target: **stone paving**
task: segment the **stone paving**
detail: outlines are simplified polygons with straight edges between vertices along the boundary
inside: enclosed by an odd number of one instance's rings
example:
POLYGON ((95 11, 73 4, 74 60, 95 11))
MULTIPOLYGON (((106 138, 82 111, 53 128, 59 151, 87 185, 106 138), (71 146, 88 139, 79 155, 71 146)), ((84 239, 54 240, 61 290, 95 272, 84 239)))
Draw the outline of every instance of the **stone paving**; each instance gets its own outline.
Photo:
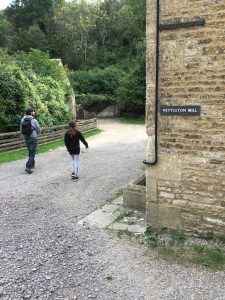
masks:
POLYGON ((105 205, 101 208, 93 212, 89 215, 77 223, 79 225, 85 225, 99 228, 104 229, 110 229, 118 231, 128 231, 135 234, 143 234, 146 229, 145 216, 145 212, 136 210, 128 209, 123 207, 123 197, 121 196, 112 201, 105 205))

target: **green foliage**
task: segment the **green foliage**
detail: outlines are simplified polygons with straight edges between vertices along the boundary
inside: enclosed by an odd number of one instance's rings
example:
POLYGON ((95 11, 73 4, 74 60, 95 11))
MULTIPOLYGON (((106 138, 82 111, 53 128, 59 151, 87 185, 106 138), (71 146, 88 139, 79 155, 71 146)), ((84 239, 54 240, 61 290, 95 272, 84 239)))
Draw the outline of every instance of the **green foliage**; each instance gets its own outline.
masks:
POLYGON ((26 28, 38 21, 43 30, 47 22, 47 19, 53 15, 54 10, 56 6, 57 5, 63 2, 62 0, 14 0, 10 6, 5 10, 5 12, 8 18, 16 28, 26 28))
POLYGON ((124 72, 120 69, 113 66, 110 66, 104 69, 95 68, 87 71, 75 71, 70 74, 70 81, 75 91, 79 94, 89 94, 87 93, 97 94, 114 95, 120 79, 124 76, 124 72))
POLYGON ((76 99, 77 103, 82 105, 86 110, 93 112, 99 112, 106 108, 110 104, 116 103, 115 96, 115 92, 120 80, 124 75, 124 71, 113 66, 103 69, 96 68, 91 70, 85 71, 75 71, 70 74, 70 81, 74 89, 78 93, 76 99))
MULTIPOLYGON (((116 100, 119 106, 122 111, 127 111, 131 112, 144 113, 145 107, 145 85, 143 75, 140 70, 136 69, 126 72, 120 68, 114 66, 110 66, 110 67, 103 69, 96 68, 91 70, 85 71, 75 71, 70 74, 70 80, 73 87, 75 91, 79 94, 92 94, 99 95, 99 99, 102 99, 104 108, 105 108, 104 104, 106 99, 100 95, 112 95, 116 100)), ((79 95, 77 98, 79 102, 86 105, 85 109, 88 109, 88 103, 95 102, 96 96, 92 100, 90 96, 82 96, 83 102, 79 95)), ((111 102, 114 102, 111 98, 111 102)), ((110 104, 110 101, 107 102, 110 104)))
POLYGON ((138 70, 133 69, 135 70, 130 70, 124 77, 120 79, 119 84, 119 85, 116 91, 117 101, 119 106, 122 111, 134 112, 143 113, 145 108, 145 85, 142 84, 141 81, 138 70))
POLYGON ((109 96, 105 95, 86 94, 79 94, 81 95, 77 95, 76 98, 77 104, 82 104, 82 107, 90 112, 100 112, 106 108, 110 105, 115 103, 115 99, 109 96))
POLYGON ((17 128, 18 129, 21 111, 24 111, 25 107, 24 103, 26 96, 26 90, 25 86, 27 83, 23 76, 22 72, 17 66, 13 64, 9 65, 0 60, 0 91, 1 89, 0 98, 0 132, 11 131, 17 128))
POLYGON ((6 18, 2 13, 1 11, 0 13, 0 47, 5 47, 7 49, 9 48, 12 35, 13 35, 13 30, 12 25, 6 18))
MULTIPOLYGON (((62 5, 58 6, 55 12, 49 31, 52 41, 55 46, 55 40, 59 40, 67 46, 63 50, 62 48, 61 56, 64 61, 72 68, 78 68, 86 65, 90 63, 93 58, 93 54, 96 53, 96 43, 93 37, 92 33, 96 25, 96 21, 99 17, 100 11, 100 6, 95 3, 90 3, 87 1, 78 1, 74 0, 69 3, 66 2, 62 5)), ((50 52, 54 52, 54 48, 50 48, 50 52)))
POLYGON ((160 255, 165 258, 171 260, 178 262, 182 264, 188 264, 192 263, 204 266, 209 268, 216 269, 225 269, 225 246, 224 242, 219 239, 211 240, 209 243, 203 240, 200 245, 198 240, 197 244, 193 239, 190 244, 184 231, 176 230, 170 231, 168 232, 163 230, 160 232, 149 231, 149 230, 144 233, 144 236, 148 246, 152 249, 156 249, 160 255))
POLYGON ((171 237, 170 244, 171 246, 174 245, 178 244, 183 245, 187 239, 186 233, 183 231, 177 230, 173 230, 171 233, 171 237))
POLYGON ((66 94, 68 89, 64 81, 62 68, 58 66, 56 62, 50 61, 47 55, 35 50, 34 50, 29 54, 21 53, 13 57, 10 57, 4 54, 0 58, 0 88, 1 92, 0 97, 0 132, 17 131, 19 127, 20 120, 23 115, 26 108, 30 106, 35 108, 38 114, 38 119, 42 127, 54 125, 63 124, 72 118, 67 101, 66 94))
POLYGON ((150 231, 146 231, 144 234, 146 239, 148 243, 148 246, 153 249, 157 247, 158 245, 159 247, 160 242, 159 238, 159 234, 155 232, 150 231))
POLYGON ((31 49, 29 53, 22 52, 18 52, 14 55, 17 61, 21 68, 25 71, 30 70, 34 71, 37 75, 42 77, 46 77, 50 76, 57 81, 62 81, 66 79, 66 75, 64 69, 59 65, 59 61, 57 60, 51 60, 49 54, 36 49, 31 49))
POLYGON ((11 52, 17 51, 19 50, 28 52, 32 48, 36 48, 42 51, 47 51, 48 49, 48 42, 46 36, 41 30, 37 24, 31 26, 27 29, 19 29, 16 34, 12 36, 11 46, 10 51, 11 49, 11 52))
POLYGON ((214 241, 207 245, 195 245, 193 248, 196 253, 198 253, 198 255, 194 255, 192 258, 192 262, 203 265, 203 266, 213 268, 218 268, 225 267, 225 255, 224 244, 222 244, 217 241, 214 241))
MULTIPOLYGON (((43 54, 29 50, 33 48, 50 53, 51 58, 61 58, 64 64, 76 71, 71 73, 71 80, 75 89, 78 94, 92 94, 116 96, 119 106, 123 111, 143 113, 145 108, 145 28, 146 0, 106 0, 102 1, 74 0, 67 2, 63 0, 16 0, 5 10, 0 22, 0 47, 4 47, 10 54, 24 51, 30 55, 19 54, 17 60, 21 62, 20 68, 27 73, 29 68, 39 76, 50 76, 59 81, 53 74, 52 66, 46 63, 43 54), (46 73, 49 65, 52 71, 46 73)), ((58 70, 55 74, 59 75, 58 70)))

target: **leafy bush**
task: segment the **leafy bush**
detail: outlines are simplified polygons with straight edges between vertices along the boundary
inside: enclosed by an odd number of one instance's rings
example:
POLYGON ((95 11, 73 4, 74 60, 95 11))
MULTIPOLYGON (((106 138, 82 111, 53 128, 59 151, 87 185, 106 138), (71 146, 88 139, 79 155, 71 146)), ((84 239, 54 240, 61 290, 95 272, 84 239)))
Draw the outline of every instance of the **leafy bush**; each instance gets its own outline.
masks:
POLYGON ((112 66, 104 69, 95 68, 87 71, 77 71, 71 72, 70 77, 70 81, 75 91, 79 94, 86 94, 91 93, 89 94, 111 95, 115 95, 115 91, 118 85, 119 80, 124 76, 124 72, 122 70, 112 66))
POLYGON ((19 65, 24 71, 31 70, 35 72, 38 76, 45 77, 49 76, 58 81, 62 81, 66 79, 66 74, 64 70, 60 65, 58 60, 55 59, 51 60, 49 54, 36 49, 30 49, 32 50, 28 53, 22 52, 17 52, 15 55, 16 60, 19 65))
POLYGON ((143 113, 145 109, 145 86, 142 81, 142 77, 140 75, 140 71, 136 69, 132 70, 130 70, 124 77, 119 80, 119 85, 116 91, 116 95, 118 104, 122 112, 123 111, 141 113, 143 113))
POLYGON ((68 88, 64 82, 62 68, 47 58, 46 54, 34 51, 28 54, 21 53, 14 57, 10 57, 4 54, 0 56, 0 88, 1 92, 0 97, 0 132, 15 131, 19 130, 19 124, 20 120, 23 115, 26 108, 31 106, 37 111, 38 119, 42 127, 54 125, 63 124, 72 118, 66 96, 68 88), (17 61, 21 58, 19 62, 17 61))
POLYGON ((0 132, 15 130, 14 129, 18 128, 19 121, 21 113, 25 108, 23 99, 26 97, 26 91, 24 85, 22 74, 20 69, 13 65, 8 67, 0 62, 0 91, 1 89, 0 98, 0 132), (17 80, 20 78, 22 80, 17 80))

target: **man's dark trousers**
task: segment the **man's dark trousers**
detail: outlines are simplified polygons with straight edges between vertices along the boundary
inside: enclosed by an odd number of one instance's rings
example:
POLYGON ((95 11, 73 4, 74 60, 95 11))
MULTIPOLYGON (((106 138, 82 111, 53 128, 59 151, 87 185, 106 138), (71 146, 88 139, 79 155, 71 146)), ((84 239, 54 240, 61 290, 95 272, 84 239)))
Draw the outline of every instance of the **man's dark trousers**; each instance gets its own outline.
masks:
POLYGON ((26 144, 29 154, 29 158, 26 164, 26 168, 30 169, 34 167, 35 163, 35 157, 37 145, 37 139, 35 138, 26 138, 25 140, 26 144))

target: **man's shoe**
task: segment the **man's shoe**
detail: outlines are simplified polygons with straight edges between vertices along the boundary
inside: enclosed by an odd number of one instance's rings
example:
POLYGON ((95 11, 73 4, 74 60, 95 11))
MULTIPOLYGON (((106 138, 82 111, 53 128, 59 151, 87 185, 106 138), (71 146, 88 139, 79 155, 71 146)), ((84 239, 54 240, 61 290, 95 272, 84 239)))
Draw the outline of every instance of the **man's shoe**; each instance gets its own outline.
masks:
POLYGON ((29 174, 33 173, 33 172, 30 168, 26 168, 25 171, 26 172, 29 174))
POLYGON ((76 178, 75 177, 75 173, 72 173, 71 176, 72 179, 76 178))

